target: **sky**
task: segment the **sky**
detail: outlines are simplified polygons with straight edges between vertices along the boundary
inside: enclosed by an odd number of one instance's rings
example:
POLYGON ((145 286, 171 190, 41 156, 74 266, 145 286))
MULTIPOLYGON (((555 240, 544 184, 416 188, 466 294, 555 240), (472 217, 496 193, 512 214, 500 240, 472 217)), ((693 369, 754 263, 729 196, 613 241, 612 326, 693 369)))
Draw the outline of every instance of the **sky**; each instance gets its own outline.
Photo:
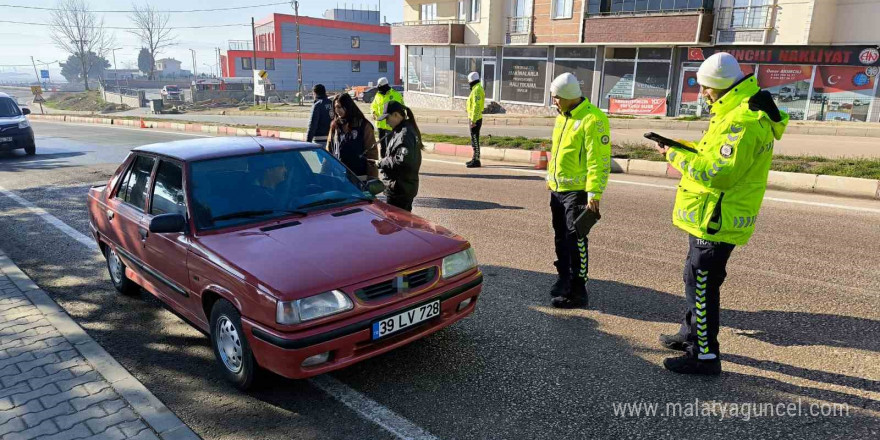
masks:
MULTIPOLYGON (((183 62, 182 69, 192 70, 193 64, 190 49, 196 50, 196 72, 204 73, 216 72, 217 57, 216 48, 226 49, 228 40, 251 40, 250 21, 251 16, 259 20, 273 13, 294 14, 290 1, 279 5, 254 7, 240 10, 192 13, 171 13, 169 26, 204 26, 241 23, 242 27, 228 27, 208 29, 184 29, 172 31, 177 37, 175 46, 165 49, 157 58, 173 58, 183 62)), ((50 63, 68 58, 68 54, 54 46, 51 40, 48 26, 0 23, 0 73, 21 72, 33 74, 31 55, 37 60, 37 69, 44 69, 40 62, 50 63)), ((315 17, 322 17, 325 10, 338 6, 374 9, 381 3, 381 13, 390 23, 402 21, 403 0, 360 0, 356 2, 328 0, 300 0, 300 15, 315 17)), ((49 23, 50 11, 15 8, 2 5, 14 5, 51 8, 57 6, 54 0, 0 0, 0 20, 18 22, 49 23)), ((274 4, 284 0, 218 0, 210 1, 150 0, 149 4, 161 10, 202 9, 274 4)), ((117 68, 137 68, 137 55, 141 46, 136 37, 124 30, 115 30, 116 47, 121 49, 115 51, 117 68)), ((132 9, 129 2, 104 0, 87 0, 92 10, 121 10, 132 9)), ((105 26, 132 27, 127 13, 102 13, 105 26)), ((60 67, 55 63, 49 65, 50 74, 56 78, 60 77, 60 67)), ((108 56, 112 68, 114 57, 108 56)), ((146 0, 138 0, 139 5, 146 0)))

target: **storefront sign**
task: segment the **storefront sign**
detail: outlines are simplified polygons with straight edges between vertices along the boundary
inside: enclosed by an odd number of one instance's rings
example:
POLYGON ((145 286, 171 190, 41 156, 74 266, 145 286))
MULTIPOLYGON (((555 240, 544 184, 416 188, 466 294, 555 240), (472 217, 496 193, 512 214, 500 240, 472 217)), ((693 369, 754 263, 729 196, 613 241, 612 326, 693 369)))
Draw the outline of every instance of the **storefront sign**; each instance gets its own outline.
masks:
POLYGON ((516 59, 504 59, 502 77, 502 100, 509 101, 541 104, 545 102, 546 61, 542 60, 516 59))
POLYGON ((609 113, 635 115, 657 115, 664 116, 667 112, 667 102, 666 98, 646 98, 624 99, 610 98, 609 113))
POLYGON ((875 65, 880 64, 880 54, 876 48, 861 46, 794 47, 763 47, 726 47, 704 48, 687 48, 687 61, 701 61, 717 52, 728 52, 741 62, 764 64, 803 64, 826 65, 875 65))

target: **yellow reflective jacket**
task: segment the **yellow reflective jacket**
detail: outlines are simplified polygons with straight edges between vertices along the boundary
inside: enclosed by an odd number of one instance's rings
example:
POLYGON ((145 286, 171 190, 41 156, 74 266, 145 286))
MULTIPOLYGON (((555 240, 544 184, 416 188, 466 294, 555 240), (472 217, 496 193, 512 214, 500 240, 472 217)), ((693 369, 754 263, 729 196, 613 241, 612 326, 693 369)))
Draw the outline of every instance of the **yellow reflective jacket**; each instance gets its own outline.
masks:
POLYGON ((773 121, 766 111, 750 107, 750 100, 761 91, 754 76, 748 76, 710 107, 713 113, 708 130, 699 143, 681 142, 699 151, 695 153, 676 148, 670 148, 666 157, 669 163, 683 174, 678 187, 673 214, 673 224, 698 238, 710 241, 742 245, 747 243, 753 233, 766 188, 773 152, 774 141, 781 138, 789 119, 788 115, 780 111, 779 121, 773 121))
POLYGON ((482 119, 485 102, 485 93, 482 84, 478 82, 471 89, 467 102, 467 112, 469 121, 476 122, 482 119))
MULTIPOLYGON (((372 110, 374 120, 378 119, 382 114, 386 103, 392 100, 404 104, 402 95, 397 91, 392 88, 385 94, 382 94, 377 91, 371 104, 371 112, 372 110)), ((386 121, 377 121, 376 124, 377 128, 385 130, 391 130, 390 126, 388 125, 386 121)))
POLYGON ((584 99, 582 103, 570 111, 557 116, 553 132, 551 156, 548 165, 547 180, 549 189, 555 192, 587 191, 591 197, 599 201, 606 187, 611 169, 611 153, 610 130, 608 119, 603 112, 584 99))

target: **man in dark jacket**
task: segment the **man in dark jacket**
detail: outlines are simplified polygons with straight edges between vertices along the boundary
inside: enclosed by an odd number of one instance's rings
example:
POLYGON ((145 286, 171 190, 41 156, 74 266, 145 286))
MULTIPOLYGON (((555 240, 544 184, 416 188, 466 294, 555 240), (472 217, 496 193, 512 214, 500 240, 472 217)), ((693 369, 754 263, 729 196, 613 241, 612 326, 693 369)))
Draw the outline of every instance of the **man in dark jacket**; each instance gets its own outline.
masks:
POLYGON ((308 127, 307 138, 307 142, 313 142, 319 144, 326 144, 328 137, 332 118, 333 106, 332 102, 327 96, 325 87, 321 84, 316 84, 313 89, 315 95, 315 99, 312 110, 308 127))
POLYGON ((421 164, 421 151, 422 145, 420 133, 411 110, 396 101, 389 101, 385 105, 383 114, 379 116, 379 121, 386 121, 391 129, 388 145, 387 155, 378 163, 378 167, 386 177, 386 191, 387 203, 407 211, 412 211, 413 201, 418 192, 419 184, 419 172, 421 164))

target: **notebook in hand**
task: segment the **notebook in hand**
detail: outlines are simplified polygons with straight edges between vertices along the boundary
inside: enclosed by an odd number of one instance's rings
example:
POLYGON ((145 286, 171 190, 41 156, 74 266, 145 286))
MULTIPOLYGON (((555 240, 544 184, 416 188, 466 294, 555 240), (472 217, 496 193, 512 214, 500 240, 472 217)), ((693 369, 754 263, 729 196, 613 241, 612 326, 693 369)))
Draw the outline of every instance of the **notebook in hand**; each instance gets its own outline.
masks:
POLYGON ((586 237, 589 233, 591 229, 601 217, 600 214, 586 208, 583 213, 578 216, 575 221, 575 227, 579 236, 586 237))

